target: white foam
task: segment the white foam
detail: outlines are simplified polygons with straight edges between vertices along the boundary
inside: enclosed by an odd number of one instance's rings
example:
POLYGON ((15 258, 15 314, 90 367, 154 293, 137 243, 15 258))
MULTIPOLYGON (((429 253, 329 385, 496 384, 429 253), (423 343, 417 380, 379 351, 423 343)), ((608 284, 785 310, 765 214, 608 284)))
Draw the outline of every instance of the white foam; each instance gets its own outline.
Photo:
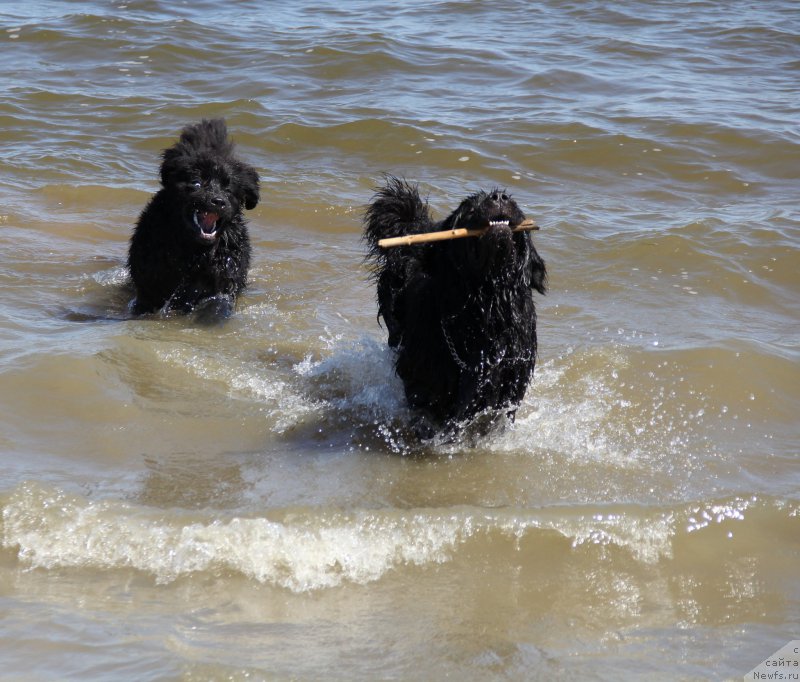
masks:
POLYGON ((204 518, 139 507, 118 501, 93 501, 39 484, 19 485, 3 508, 2 546, 17 549, 20 561, 37 568, 137 569, 152 574, 157 582, 165 583, 199 572, 236 572, 254 580, 299 592, 330 588, 349 582, 362 584, 375 581, 399 567, 441 564, 452 560, 461 544, 480 534, 497 533, 520 540, 538 529, 553 530, 570 539, 573 547, 589 544, 601 546, 614 545, 628 549, 635 559, 650 564, 670 555, 675 523, 671 514, 640 517, 636 509, 602 514, 574 510, 488 510, 472 507, 458 507, 445 510, 354 510, 346 513, 327 510, 284 511, 281 520, 259 517, 204 518))
POLYGON ((199 571, 235 571, 260 582, 274 584, 297 592, 336 586, 345 581, 364 583, 376 580, 396 566, 438 563, 448 560, 452 549, 469 532, 469 526, 459 514, 381 512, 359 511, 347 514, 294 514, 282 522, 261 518, 237 518, 182 522, 174 515, 167 521, 163 514, 117 502, 93 502, 34 484, 19 486, 3 510, 3 545, 7 548, 17 547, 20 560, 38 568, 89 567, 104 569, 132 568, 152 573, 158 582, 168 582, 199 571))
POLYGON ((671 515, 658 516, 654 518, 638 518, 632 514, 612 513, 594 514, 589 518, 568 518, 554 521, 552 527, 571 539, 573 548, 585 544, 603 545, 612 545, 628 549, 636 560, 648 564, 653 564, 663 558, 672 558, 672 539, 675 529, 675 525, 671 515))

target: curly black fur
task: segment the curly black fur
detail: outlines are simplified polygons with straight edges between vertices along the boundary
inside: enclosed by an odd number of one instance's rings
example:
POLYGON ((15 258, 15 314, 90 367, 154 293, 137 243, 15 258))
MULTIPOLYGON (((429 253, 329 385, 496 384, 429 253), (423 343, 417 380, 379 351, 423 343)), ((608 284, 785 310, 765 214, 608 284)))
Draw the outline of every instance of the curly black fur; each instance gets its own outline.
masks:
POLYGON ((233 143, 228 139, 225 121, 216 118, 185 127, 177 143, 163 152, 160 173, 162 188, 154 195, 141 214, 130 241, 128 264, 136 292, 133 308, 135 314, 174 309, 188 311, 204 299, 221 295, 234 299, 245 286, 250 260, 250 241, 242 210, 256 207, 259 199, 259 178, 255 168, 233 157, 233 143))
POLYGON ((508 226, 492 226, 484 236, 385 249, 378 246, 378 239, 445 229, 486 227, 491 221, 507 221, 512 227, 526 218, 514 200, 500 189, 469 195, 448 218, 435 224, 416 187, 392 176, 378 192, 364 214, 365 236, 377 286, 378 313, 387 325, 389 345, 397 350, 395 370, 403 382, 408 404, 423 414, 434 430, 452 430, 482 412, 495 416, 504 410, 512 420, 534 371, 537 349, 536 320, 533 291, 546 292, 546 269, 527 232, 512 233, 508 226))

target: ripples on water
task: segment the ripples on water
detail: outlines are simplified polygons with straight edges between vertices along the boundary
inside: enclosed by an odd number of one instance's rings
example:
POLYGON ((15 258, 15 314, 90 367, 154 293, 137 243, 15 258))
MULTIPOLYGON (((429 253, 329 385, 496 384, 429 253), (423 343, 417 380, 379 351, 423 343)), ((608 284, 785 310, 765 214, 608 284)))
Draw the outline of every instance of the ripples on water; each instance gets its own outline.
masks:
POLYGON ((0 582, 7 675, 92 679, 401 678, 526 679, 549 675, 610 679, 739 677, 795 636, 800 626, 798 452, 798 81, 800 21, 794 3, 455 3, 297 3, 269 10, 257 2, 131 2, 34 2, 0 8, 2 199, 0 210, 0 451, 2 457, 0 582), (440 216, 475 188, 504 185, 544 228, 535 237, 551 273, 551 293, 540 301, 540 362, 515 426, 473 445, 418 445, 406 434, 407 414, 362 261, 360 214, 384 171, 417 180, 440 216), (188 121, 224 115, 243 155, 262 174, 263 203, 249 215, 255 255, 250 287, 231 321, 211 328, 192 318, 130 319, 125 253, 130 229, 155 186, 159 153, 188 121))

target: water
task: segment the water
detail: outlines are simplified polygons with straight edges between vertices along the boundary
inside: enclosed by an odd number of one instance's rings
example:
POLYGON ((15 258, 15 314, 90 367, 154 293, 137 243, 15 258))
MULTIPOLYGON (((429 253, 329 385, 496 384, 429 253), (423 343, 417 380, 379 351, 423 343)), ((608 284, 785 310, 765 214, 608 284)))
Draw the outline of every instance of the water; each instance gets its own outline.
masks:
POLYGON ((800 632, 800 475, 798 467, 800 237, 798 231, 800 15, 794 2, 593 3, 447 2, 291 4, 76 0, 0 5, 0 283, 0 615, 2 679, 363 679, 738 679, 800 632), (407 434, 408 418, 363 261, 359 216, 385 171, 418 181, 439 218, 478 187, 505 186, 543 229, 533 237, 550 270, 551 292, 539 301, 540 362, 514 427, 476 443, 422 447, 407 434), (254 253, 250 287, 227 324, 207 327, 191 317, 131 320, 125 256, 132 225, 157 184, 158 154, 187 122, 224 115, 242 156, 262 175, 262 203, 249 214, 254 253))

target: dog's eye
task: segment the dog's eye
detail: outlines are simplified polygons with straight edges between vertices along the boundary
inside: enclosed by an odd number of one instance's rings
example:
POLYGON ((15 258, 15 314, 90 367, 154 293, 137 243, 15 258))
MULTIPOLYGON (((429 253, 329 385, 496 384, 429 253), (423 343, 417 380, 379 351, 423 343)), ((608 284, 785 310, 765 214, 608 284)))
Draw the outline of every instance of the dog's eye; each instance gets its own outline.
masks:
POLYGON ((193 186, 196 188, 200 188, 201 186, 201 182, 197 181, 193 183, 193 186))

